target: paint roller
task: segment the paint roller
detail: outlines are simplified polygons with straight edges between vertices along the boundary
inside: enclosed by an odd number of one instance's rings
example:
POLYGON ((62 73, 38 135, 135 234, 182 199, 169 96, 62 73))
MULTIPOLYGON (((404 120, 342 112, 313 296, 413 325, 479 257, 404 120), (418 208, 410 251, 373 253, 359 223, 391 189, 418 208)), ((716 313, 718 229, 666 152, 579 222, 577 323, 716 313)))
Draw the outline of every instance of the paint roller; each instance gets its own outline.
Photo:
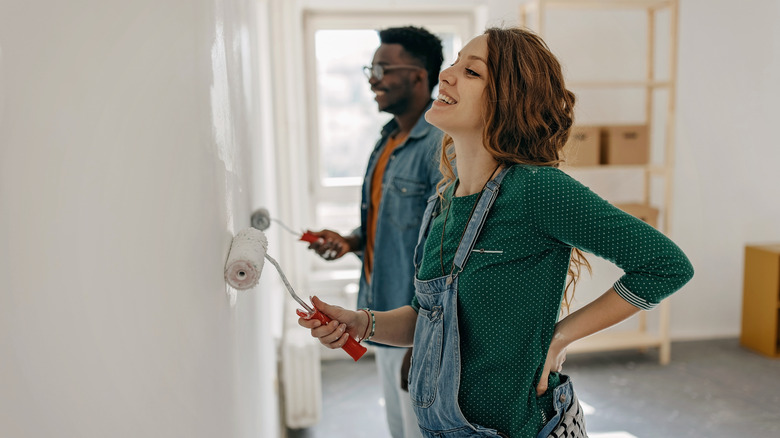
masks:
POLYGON ((309 243, 313 243, 319 239, 317 236, 307 231, 300 234, 289 227, 282 222, 276 219, 271 217, 269 211, 265 208, 258 208, 251 216, 250 220, 251 226, 259 230, 264 231, 270 227, 271 221, 273 221, 280 225, 284 230, 298 237, 300 241, 304 241, 309 243))
MULTIPOLYGON (((226 281, 234 288, 240 290, 246 290, 255 286, 259 279, 266 258, 275 267, 289 293, 303 308, 308 313, 297 312, 299 316, 306 318, 313 318, 318 320, 323 324, 329 323, 331 319, 305 302, 296 294, 276 260, 267 254, 267 240, 262 230, 255 228, 247 228, 238 232, 233 239, 226 264, 224 273, 226 281)), ((343 348, 356 362, 368 350, 350 336, 343 348)))

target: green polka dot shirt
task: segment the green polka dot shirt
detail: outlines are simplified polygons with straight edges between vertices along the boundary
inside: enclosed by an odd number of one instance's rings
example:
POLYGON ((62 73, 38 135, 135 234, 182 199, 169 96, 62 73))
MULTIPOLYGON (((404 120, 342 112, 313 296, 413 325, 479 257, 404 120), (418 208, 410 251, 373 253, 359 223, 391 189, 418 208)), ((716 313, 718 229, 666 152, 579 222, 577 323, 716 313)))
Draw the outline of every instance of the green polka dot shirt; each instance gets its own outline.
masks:
MULTIPOLYGON (((561 305, 572 248, 577 248, 615 263, 625 273, 613 286, 620 296, 640 309, 651 309, 690 280, 694 270, 683 252, 668 238, 651 226, 615 207, 560 170, 552 167, 514 165, 509 169, 464 270, 459 276, 458 317, 461 340, 462 368, 459 401, 462 412, 470 422, 496 429, 512 437, 535 437, 552 409, 549 393, 537 399, 535 391, 561 305)), ((446 191, 441 213, 432 221, 418 277, 422 281, 440 277, 450 272, 455 252, 473 206, 480 194, 453 198, 453 185, 446 191), (441 234, 446 217, 447 221, 443 239, 441 234)), ((557 375, 552 374, 550 388, 557 386, 557 375)), ((420 306, 414 298, 412 305, 416 310, 420 306)))

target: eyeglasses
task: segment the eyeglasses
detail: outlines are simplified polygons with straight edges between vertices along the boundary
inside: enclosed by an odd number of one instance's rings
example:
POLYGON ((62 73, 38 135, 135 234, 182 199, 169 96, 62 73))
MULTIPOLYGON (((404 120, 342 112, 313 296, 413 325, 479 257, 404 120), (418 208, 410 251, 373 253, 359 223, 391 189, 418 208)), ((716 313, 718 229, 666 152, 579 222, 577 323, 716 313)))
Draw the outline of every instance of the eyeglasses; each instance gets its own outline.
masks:
POLYGON ((386 65, 376 64, 376 65, 363 66, 363 71, 368 80, 374 78, 378 81, 381 81, 383 78, 385 73, 392 70, 403 69, 413 69, 417 70, 422 69, 422 67, 411 65, 386 65))

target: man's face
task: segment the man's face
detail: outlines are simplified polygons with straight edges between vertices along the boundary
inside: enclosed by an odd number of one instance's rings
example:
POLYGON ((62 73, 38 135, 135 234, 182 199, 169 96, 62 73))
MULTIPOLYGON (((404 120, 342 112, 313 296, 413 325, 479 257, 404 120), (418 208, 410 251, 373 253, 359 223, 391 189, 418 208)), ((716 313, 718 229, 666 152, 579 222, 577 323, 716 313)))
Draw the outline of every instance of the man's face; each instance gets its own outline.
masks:
POLYGON ((395 115, 402 114, 408 110, 414 94, 427 89, 425 86, 421 87, 415 85, 424 70, 422 67, 416 68, 409 68, 421 63, 408 55, 400 44, 381 44, 374 54, 372 65, 380 65, 386 68, 381 81, 374 77, 369 80, 379 110, 395 115), (392 68, 395 66, 403 66, 403 68, 392 68))

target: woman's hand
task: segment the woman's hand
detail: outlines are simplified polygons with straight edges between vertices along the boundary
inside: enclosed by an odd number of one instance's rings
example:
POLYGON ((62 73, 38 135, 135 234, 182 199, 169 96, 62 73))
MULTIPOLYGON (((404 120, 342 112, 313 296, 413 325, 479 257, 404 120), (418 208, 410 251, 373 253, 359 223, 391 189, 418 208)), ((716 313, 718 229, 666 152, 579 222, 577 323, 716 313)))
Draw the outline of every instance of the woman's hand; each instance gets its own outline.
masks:
POLYGON ((313 250, 324 259, 329 260, 334 260, 353 250, 349 241, 349 240, 336 232, 331 230, 324 229, 324 230, 314 232, 314 231, 306 230, 310 233, 318 237, 318 240, 309 245, 309 249, 313 250))
POLYGON ((312 336, 318 339, 325 346, 332 349, 338 349, 343 347, 350 336, 354 338, 360 338, 365 334, 369 321, 365 311, 351 311, 338 306, 330 305, 320 300, 316 296, 311 299, 313 306, 331 319, 330 323, 323 325, 319 320, 306 318, 298 318, 298 324, 303 327, 311 330, 312 336))
POLYGON ((542 395, 547 389, 549 372, 560 372, 566 357, 566 349, 571 343, 605 329, 625 320, 641 310, 619 296, 614 289, 610 289, 598 298, 559 321, 555 326, 552 340, 549 348, 541 378, 537 388, 537 394, 542 395))
POLYGON ((551 372, 562 372, 562 366, 566 359, 566 349, 569 343, 564 335, 558 331, 559 326, 556 325, 552 340, 548 351, 541 377, 536 389, 537 396, 543 395, 548 389, 548 379, 551 372))

